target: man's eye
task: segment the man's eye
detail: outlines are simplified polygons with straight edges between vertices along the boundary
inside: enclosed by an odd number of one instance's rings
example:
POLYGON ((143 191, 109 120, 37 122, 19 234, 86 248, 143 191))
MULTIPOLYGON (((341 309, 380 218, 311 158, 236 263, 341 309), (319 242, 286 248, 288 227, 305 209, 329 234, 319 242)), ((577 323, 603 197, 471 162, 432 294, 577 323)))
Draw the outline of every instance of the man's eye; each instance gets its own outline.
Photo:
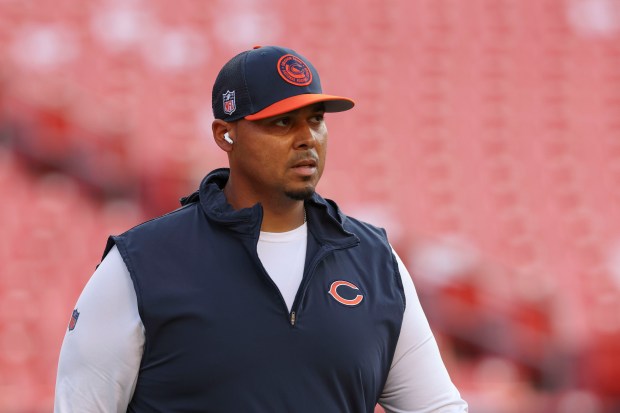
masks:
POLYGON ((313 118, 314 121, 318 123, 322 122, 324 119, 324 115, 322 114, 318 115, 315 115, 313 118))
POLYGON ((290 118, 286 117, 282 118, 280 118, 275 121, 275 125, 284 127, 289 125, 290 123, 290 118))

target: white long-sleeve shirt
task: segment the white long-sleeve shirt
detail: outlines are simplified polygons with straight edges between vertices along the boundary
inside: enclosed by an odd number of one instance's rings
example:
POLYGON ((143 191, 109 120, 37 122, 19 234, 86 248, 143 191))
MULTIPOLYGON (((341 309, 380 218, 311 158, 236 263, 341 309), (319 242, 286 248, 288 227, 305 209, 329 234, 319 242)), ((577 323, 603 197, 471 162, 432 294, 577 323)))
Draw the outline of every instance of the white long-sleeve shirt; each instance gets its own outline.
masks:
MULTIPOLYGON (((138 312, 136 294, 127 268, 117 249, 113 247, 86 285, 76 304, 79 314, 75 329, 67 332, 61 349, 56 386, 55 413, 82 413, 125 412, 135 389, 145 340, 144 328, 138 312)), ((407 303, 397 347, 384 389, 379 402, 388 413, 467 413, 467 405, 452 382, 439 353, 438 347, 421 306, 410 275, 396 252, 407 303)), ((258 245, 258 253, 263 265, 276 284, 290 309, 303 275, 307 235, 307 225, 285 233, 261 233, 258 245)))

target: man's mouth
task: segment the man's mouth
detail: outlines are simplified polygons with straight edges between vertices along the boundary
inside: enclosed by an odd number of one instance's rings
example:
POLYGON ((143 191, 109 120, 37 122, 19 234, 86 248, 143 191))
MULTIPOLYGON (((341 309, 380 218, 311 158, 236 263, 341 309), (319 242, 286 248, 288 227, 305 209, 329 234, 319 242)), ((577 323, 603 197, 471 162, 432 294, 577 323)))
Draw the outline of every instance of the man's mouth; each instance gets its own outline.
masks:
POLYGON ((316 172, 317 168, 317 161, 313 159, 307 159, 296 162, 292 167, 295 171, 297 173, 304 176, 311 176, 316 172))
POLYGON ((307 160, 302 160, 295 163, 293 167, 295 168, 300 167, 316 167, 317 163, 316 160, 312 159, 305 159, 307 160))

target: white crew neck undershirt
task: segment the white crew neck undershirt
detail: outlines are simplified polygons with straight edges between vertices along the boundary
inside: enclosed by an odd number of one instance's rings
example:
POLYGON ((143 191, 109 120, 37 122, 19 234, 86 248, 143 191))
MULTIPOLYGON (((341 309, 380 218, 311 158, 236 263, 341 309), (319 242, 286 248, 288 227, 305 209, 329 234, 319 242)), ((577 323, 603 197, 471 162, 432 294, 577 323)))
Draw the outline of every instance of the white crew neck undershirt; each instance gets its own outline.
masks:
POLYGON ((307 224, 305 223, 294 230, 278 233, 260 231, 257 248, 257 252, 263 266, 270 277, 278 287, 290 313, 297 292, 302 281, 307 247, 307 224))

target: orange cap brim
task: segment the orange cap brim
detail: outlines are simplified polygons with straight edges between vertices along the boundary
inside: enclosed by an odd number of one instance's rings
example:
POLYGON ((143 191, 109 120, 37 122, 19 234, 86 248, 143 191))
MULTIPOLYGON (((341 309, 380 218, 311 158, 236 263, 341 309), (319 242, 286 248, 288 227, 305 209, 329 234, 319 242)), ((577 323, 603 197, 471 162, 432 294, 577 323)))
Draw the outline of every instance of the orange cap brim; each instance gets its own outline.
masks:
POLYGON ((354 101, 348 98, 337 96, 321 94, 300 94, 284 99, 273 104, 256 113, 246 116, 245 119, 250 121, 263 119, 287 113, 315 103, 325 103, 325 112, 339 112, 348 110, 354 107, 354 101))

